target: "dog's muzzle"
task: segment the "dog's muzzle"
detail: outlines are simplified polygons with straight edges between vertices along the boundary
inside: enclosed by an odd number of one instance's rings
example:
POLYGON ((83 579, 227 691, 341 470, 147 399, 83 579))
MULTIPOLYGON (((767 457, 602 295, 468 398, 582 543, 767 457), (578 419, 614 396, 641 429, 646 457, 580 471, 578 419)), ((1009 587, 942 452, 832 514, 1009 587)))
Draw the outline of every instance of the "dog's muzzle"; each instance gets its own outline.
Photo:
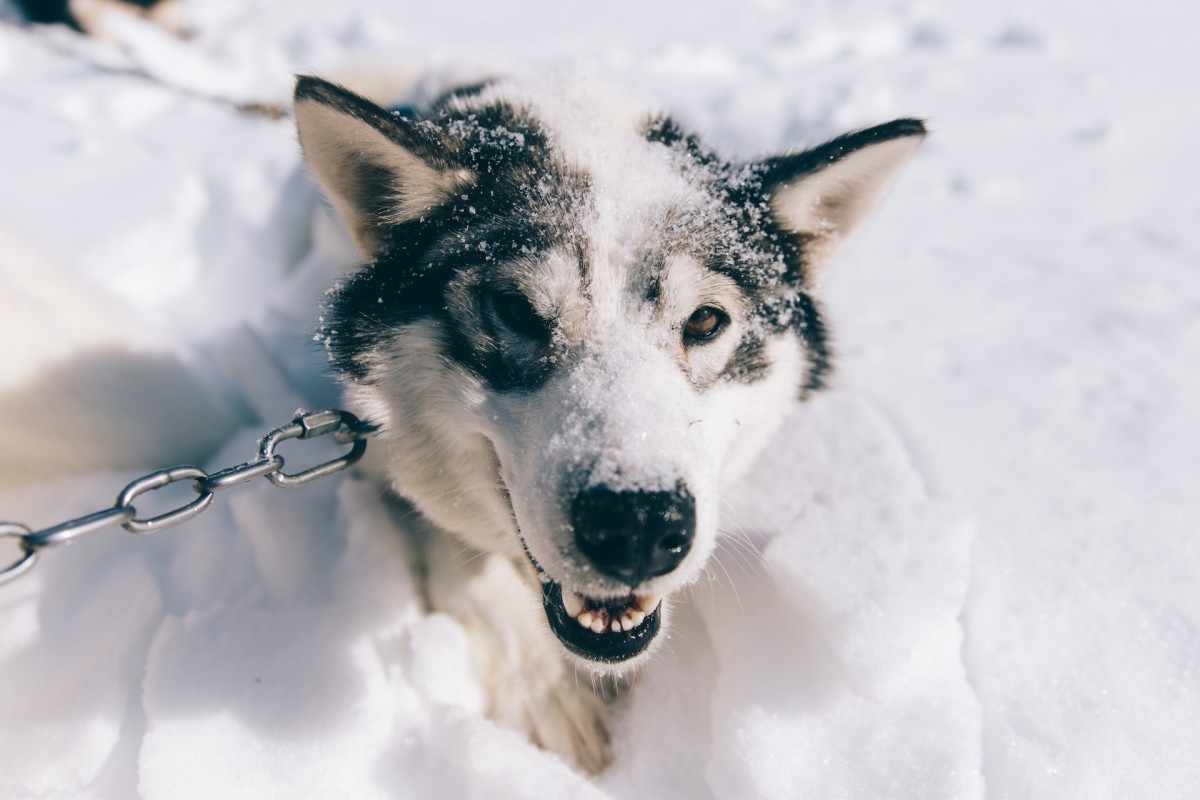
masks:
POLYGON ((684 561, 692 546, 696 520, 695 499, 682 483, 667 491, 618 490, 602 485, 580 489, 568 511, 576 550, 593 571, 628 587, 629 595, 599 599, 585 597, 543 575, 543 603, 551 629, 568 650, 589 661, 614 664, 629 660, 646 650, 660 630, 662 622, 661 596, 637 591, 647 580, 670 573, 684 561))

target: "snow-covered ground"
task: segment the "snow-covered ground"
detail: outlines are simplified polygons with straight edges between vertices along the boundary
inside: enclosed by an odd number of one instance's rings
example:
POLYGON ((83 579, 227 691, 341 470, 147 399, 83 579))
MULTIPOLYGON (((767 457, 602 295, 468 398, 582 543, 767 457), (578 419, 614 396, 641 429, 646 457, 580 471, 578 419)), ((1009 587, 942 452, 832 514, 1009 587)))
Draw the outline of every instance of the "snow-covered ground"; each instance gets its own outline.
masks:
POLYGON ((251 457, 256 437, 299 408, 337 402, 311 335, 321 290, 347 265, 347 249, 303 172, 290 123, 240 114, 201 95, 271 102, 285 97, 295 71, 352 77, 405 65, 460 70, 584 69, 672 110, 729 152, 748 156, 800 146, 852 127, 910 114, 927 117, 934 133, 822 287, 842 354, 837 387, 798 410, 756 473, 730 498, 726 516, 764 555, 752 558, 731 536, 710 581, 696 588, 665 653, 617 708, 616 765, 594 780, 489 722, 455 621, 424 613, 392 511, 373 484, 345 475, 290 492, 259 484, 225 493, 203 517, 150 539, 110 531, 45 555, 35 572, 0 589, 0 797, 957 798, 1200 798, 1200 181, 1200 116, 1190 35, 1200 14, 1186 3, 1152 0, 1121 6, 1065 0, 992 4, 863 0, 710 4, 675 2, 414 4, 395 0, 194 0, 187 43, 129 22, 116 32, 127 49, 0 23, 0 518, 42 526, 104 507, 131 476, 190 460, 217 468, 251 457))

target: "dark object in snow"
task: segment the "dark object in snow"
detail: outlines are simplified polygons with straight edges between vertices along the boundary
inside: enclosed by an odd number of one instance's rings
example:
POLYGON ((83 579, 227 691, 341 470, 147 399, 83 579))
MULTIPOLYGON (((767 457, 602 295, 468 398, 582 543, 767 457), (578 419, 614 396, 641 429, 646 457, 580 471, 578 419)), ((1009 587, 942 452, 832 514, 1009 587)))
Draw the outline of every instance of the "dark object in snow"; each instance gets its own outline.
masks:
POLYGON ((43 24, 64 23, 77 30, 82 30, 69 8, 69 0, 16 0, 16 4, 25 17, 29 22, 43 24))
POLYGON ((95 0, 89 3, 81 4, 72 0, 15 0, 16 5, 27 21, 37 24, 63 24, 83 33, 96 34, 99 20, 103 11, 118 9, 146 18, 176 32, 178 28, 175 18, 182 0, 95 0))

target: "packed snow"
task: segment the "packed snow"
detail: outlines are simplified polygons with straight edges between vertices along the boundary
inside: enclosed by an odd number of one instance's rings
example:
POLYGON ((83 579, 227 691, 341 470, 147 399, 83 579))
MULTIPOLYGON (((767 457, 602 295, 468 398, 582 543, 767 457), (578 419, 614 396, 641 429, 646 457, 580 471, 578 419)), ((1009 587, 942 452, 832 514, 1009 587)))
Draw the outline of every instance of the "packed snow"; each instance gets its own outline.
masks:
MULTIPOLYGON (((288 491, 260 482, 223 493, 202 517, 151 538, 110 531, 46 553, 32 573, 0 588, 0 797, 703 798, 1197 798, 1200 789, 1200 281, 1200 162, 1191 151, 1200 123, 1189 38, 1198 12, 1165 0, 1120 7, 1058 0, 990 5, 866 0, 725 4, 411 4, 392 1, 196 0, 186 6, 192 36, 184 41, 138 20, 115 19, 109 42, 0 22, 0 516, 41 528, 106 506, 131 477, 179 462, 219 468, 251 458, 257 437, 303 408, 337 404, 320 347, 312 342, 321 294, 354 260, 345 235, 329 216, 302 166, 290 120, 234 111, 233 103, 282 103, 297 71, 366 82, 415 68, 463 74, 583 70, 678 115, 726 152, 749 157, 796 147, 895 116, 925 116, 933 131, 888 198, 821 281, 840 356, 835 387, 798 408, 764 458, 728 498, 716 562, 676 615, 669 645, 614 708, 616 763, 596 778, 492 722, 458 622, 425 610, 401 534, 407 521, 370 480, 348 473, 288 491)), ((307 443, 290 443, 284 457, 304 461, 307 443)))

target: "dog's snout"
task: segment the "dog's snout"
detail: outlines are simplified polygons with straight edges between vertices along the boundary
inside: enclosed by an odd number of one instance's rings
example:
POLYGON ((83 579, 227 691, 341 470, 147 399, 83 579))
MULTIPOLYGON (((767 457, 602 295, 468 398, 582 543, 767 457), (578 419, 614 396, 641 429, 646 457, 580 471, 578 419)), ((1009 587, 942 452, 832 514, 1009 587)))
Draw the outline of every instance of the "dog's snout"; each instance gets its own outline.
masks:
POLYGON ((585 488, 573 500, 570 515, 577 548, 597 571, 635 586, 649 578, 665 574, 676 568, 686 557, 692 544, 695 526, 695 500, 685 486, 678 484, 670 491, 615 490, 603 485, 585 488))

